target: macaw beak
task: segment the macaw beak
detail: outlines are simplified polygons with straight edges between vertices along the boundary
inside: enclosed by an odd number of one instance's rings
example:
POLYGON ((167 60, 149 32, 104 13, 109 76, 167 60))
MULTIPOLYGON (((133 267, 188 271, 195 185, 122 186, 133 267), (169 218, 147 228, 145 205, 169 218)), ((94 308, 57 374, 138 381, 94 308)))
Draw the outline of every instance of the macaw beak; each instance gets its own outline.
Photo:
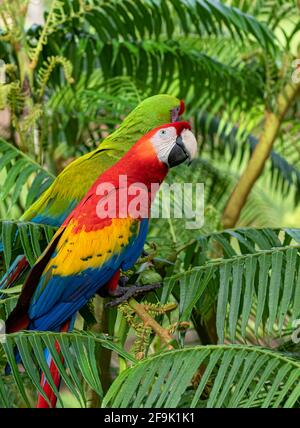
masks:
POLYGON ((171 168, 178 165, 182 163, 186 160, 188 160, 188 165, 190 165, 193 159, 195 159, 197 155, 197 142, 193 133, 188 129, 184 129, 177 137, 174 145, 169 154, 168 159, 168 166, 171 168))

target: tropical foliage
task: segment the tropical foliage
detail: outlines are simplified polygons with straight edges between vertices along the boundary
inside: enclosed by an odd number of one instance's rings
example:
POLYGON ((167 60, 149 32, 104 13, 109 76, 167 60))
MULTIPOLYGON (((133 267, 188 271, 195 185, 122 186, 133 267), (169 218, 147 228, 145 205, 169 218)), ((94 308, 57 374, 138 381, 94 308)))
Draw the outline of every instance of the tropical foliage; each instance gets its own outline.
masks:
MULTIPOLYGON (((0 276, 20 254, 24 254, 32 266, 55 232, 54 228, 18 221, 21 215, 70 161, 95 147, 140 100, 156 93, 170 93, 186 100, 187 113, 200 142, 199 158, 190 169, 181 166, 170 174, 170 181, 205 183, 205 225, 199 230, 187 230, 183 219, 153 219, 146 249, 149 254, 140 260, 130 275, 130 283, 163 282, 163 287, 139 301, 131 300, 117 308, 103 309, 103 301, 97 298, 82 310, 73 333, 23 332, 8 335, 0 346, 0 407, 35 407, 37 392, 43 393, 39 384, 41 368, 58 398, 58 406, 110 407, 300 407, 300 366, 299 341, 295 329, 300 316, 300 178, 300 98, 300 83, 291 76, 295 74, 294 61, 300 54, 299 5, 296 0, 241 1, 185 0, 54 0, 37 3, 24 0, 4 0, 0 6, 0 70, 6 75, 0 86, 0 230, 3 247, 0 257, 0 276), (53 384, 44 355, 45 347, 49 350, 64 381, 59 392, 53 384), (19 349, 24 369, 15 364, 14 347, 19 349), (29 17, 38 10, 43 16, 32 24, 29 17), (13 371, 8 377, 2 373, 8 361, 13 371), (60 345, 64 365, 57 353, 56 342, 60 345)), ((22 284, 21 280, 15 287, 2 291, 0 298, 0 319, 5 319, 14 307, 22 284)))

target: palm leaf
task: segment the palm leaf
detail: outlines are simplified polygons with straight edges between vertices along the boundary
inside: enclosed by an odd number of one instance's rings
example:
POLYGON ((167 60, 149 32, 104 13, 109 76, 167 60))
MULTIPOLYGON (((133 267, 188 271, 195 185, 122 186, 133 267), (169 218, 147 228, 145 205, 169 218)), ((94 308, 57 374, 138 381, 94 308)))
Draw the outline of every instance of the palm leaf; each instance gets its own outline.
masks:
POLYGON ((92 21, 93 25, 98 31, 99 36, 102 40, 111 36, 119 35, 125 38, 139 38, 143 39, 145 35, 158 37, 164 30, 170 40, 179 29, 185 34, 194 32, 202 36, 206 33, 220 34, 224 30, 237 37, 246 37, 250 34, 266 48, 274 47, 273 39, 267 27, 248 14, 243 13, 239 10, 216 1, 207 0, 203 1, 197 0, 193 2, 153 0, 147 0, 143 2, 135 2, 131 0, 121 1, 116 1, 108 3, 100 3, 95 1, 90 13, 87 13, 87 19, 92 21))
POLYGON ((190 266, 201 264, 185 272, 174 275, 166 279, 161 300, 165 303, 172 292, 180 302, 179 321, 187 320, 191 317, 193 309, 198 311, 204 319, 209 316, 212 308, 216 305, 217 313, 216 325, 219 341, 223 342, 228 333, 232 342, 238 333, 242 338, 246 337, 248 323, 252 320, 251 309, 255 304, 255 333, 257 337, 259 327, 266 328, 269 335, 276 327, 281 335, 286 319, 296 319, 300 313, 300 307, 298 298, 300 279, 300 233, 298 229, 285 229, 284 233, 279 230, 265 229, 260 230, 252 229, 238 229, 211 234, 206 237, 201 237, 197 246, 192 247, 194 256, 189 255, 190 266), (224 258, 208 261, 204 261, 209 255, 209 251, 215 251, 216 248, 223 253, 224 258), (294 239, 298 245, 289 245, 294 239))
MULTIPOLYGON (((82 381, 82 377, 89 387, 101 396, 103 395, 101 382, 97 368, 95 357, 95 346, 101 346, 116 352, 125 359, 129 361, 135 361, 132 357, 105 335, 95 335, 91 333, 73 331, 75 332, 65 334, 46 332, 23 332, 7 335, 5 342, 0 345, 4 351, 4 358, 1 362, 2 364, 9 363, 11 367, 13 378, 19 394, 26 405, 30 407, 30 402, 23 384, 23 379, 26 376, 38 392, 45 396, 39 384, 40 380, 40 370, 42 370, 48 383, 53 389, 62 407, 64 405, 59 392, 53 384, 44 351, 47 347, 59 371, 61 377, 70 391, 77 399, 82 407, 86 405, 86 399, 82 381), (20 354, 25 373, 20 373, 17 365, 15 361, 15 352, 17 349, 20 354), (55 344, 58 343, 67 368, 62 363, 55 344)), ((0 376, 0 398, 5 397, 6 391, 6 384, 0 376)), ((3 398, 0 406, 4 408, 7 404, 3 398)))
POLYGON ((167 408, 181 407, 181 403, 185 401, 185 407, 207 407, 211 408, 230 407, 292 407, 300 398, 300 388, 299 384, 300 366, 299 362, 275 352, 256 347, 229 345, 231 346, 201 346, 172 351, 149 357, 127 369, 118 377, 110 388, 103 400, 103 407, 113 407, 117 408, 126 407, 134 408, 138 407, 167 408))
POLYGON ((0 173, 4 171, 5 175, 5 179, 1 187, 0 200, 7 200, 9 194, 11 198, 10 203, 10 208, 17 202, 26 186, 28 186, 32 177, 36 177, 31 190, 26 198, 28 198, 27 203, 30 204, 40 193, 40 189, 44 184, 50 185, 54 177, 34 160, 11 144, 3 139, 0 139, 0 152, 2 156, 0 163, 0 173))
POLYGON ((0 234, 2 241, 2 246, 1 250, 3 251, 5 263, 7 269, 15 256, 21 252, 25 255, 30 264, 33 265, 38 257, 41 255, 46 246, 50 241, 56 230, 56 228, 46 225, 29 222, 24 222, 10 221, 0 221, 0 234))
MULTIPOLYGON (((209 149, 213 153, 217 152, 222 156, 228 152, 232 160, 238 158, 241 164, 246 155, 251 155, 258 143, 258 139, 254 136, 246 132, 241 132, 239 128, 227 122, 222 121, 216 117, 212 117, 203 111, 200 117, 200 123, 199 130, 203 139, 201 150, 209 149)), ((293 163, 291 163, 280 154, 273 150, 270 155, 270 162, 271 184, 273 188, 282 190, 284 188, 286 197, 293 189, 295 196, 295 202, 299 201, 300 195, 299 191, 300 187, 300 172, 296 165, 295 159, 291 159, 293 163)), ((284 145, 287 145, 285 133, 284 140, 284 145)))
POLYGON ((8 316, 14 308, 17 302, 18 298, 18 296, 14 296, 10 297, 9 295, 5 295, 5 298, 1 298, 0 301, 0 319, 2 320, 7 319, 8 316))
POLYGON ((249 13, 254 16, 259 16, 261 20, 267 24, 269 28, 274 30, 279 28, 284 30, 286 22, 293 22, 295 15, 299 12, 297 1, 295 0, 290 0, 288 3, 284 0, 266 0, 268 1, 261 0, 254 2, 250 1, 238 0, 232 0, 228 3, 232 6, 238 7, 245 13, 249 13))

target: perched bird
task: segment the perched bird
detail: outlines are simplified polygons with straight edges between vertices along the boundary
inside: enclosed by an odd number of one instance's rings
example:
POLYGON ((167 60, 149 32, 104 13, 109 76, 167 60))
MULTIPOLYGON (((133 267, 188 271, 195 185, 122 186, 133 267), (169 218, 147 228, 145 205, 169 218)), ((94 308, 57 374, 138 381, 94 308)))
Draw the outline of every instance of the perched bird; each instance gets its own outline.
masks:
MULTIPOLYGON (((99 175, 110 167, 121 158, 140 137, 152 129, 163 124, 177 121, 184 110, 184 103, 175 97, 165 94, 160 94, 148 98, 141 102, 125 119, 118 129, 103 140, 95 150, 82 156, 68 165, 58 176, 51 185, 23 215, 20 220, 59 227, 82 198, 99 175)), ((11 287, 20 277, 28 267, 28 263, 24 255, 20 255, 14 262, 0 281, 0 289, 11 287)), ((0 241, 0 252, 3 247, 0 241)))
MULTIPOLYGON (((197 144, 188 122, 176 122, 153 129, 138 140, 126 154, 114 165, 101 174, 84 197, 63 223, 44 252, 29 273, 16 306, 6 321, 6 333, 12 333, 23 329, 36 330, 65 331, 72 328, 77 311, 100 289, 106 287, 111 295, 120 295, 119 280, 121 272, 130 269, 141 254, 147 233, 151 203, 159 186, 165 178, 169 168, 196 157, 197 144)), ((55 397, 46 381, 43 387, 53 405, 55 397)), ((60 380, 54 364, 52 370, 53 379, 60 380)), ((39 407, 48 407, 47 401, 40 397, 39 407)))

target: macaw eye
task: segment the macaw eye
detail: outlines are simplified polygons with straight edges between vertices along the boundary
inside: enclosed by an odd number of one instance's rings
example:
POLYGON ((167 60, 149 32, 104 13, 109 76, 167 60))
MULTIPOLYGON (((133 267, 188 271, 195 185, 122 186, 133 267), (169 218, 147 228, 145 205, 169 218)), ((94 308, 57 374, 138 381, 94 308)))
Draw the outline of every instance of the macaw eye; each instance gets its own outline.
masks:
POLYGON ((167 135, 167 130, 164 129, 160 131, 159 135, 162 136, 162 137, 167 135))

